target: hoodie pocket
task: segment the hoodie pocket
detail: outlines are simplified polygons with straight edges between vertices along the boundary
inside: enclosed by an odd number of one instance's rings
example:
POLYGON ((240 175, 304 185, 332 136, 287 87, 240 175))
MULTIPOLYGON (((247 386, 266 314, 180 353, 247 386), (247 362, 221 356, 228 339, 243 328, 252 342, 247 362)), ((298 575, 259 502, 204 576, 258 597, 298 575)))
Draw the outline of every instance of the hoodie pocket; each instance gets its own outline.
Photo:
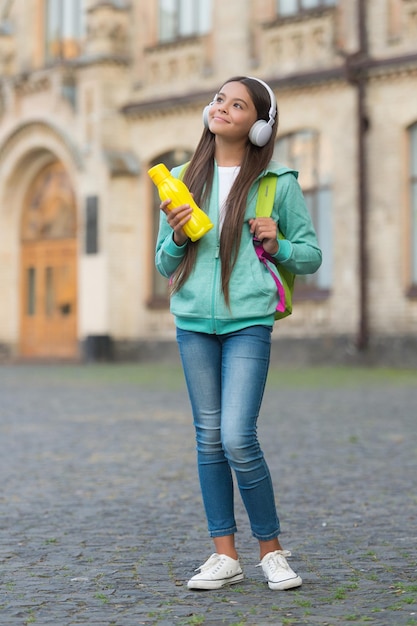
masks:
POLYGON ((270 316, 275 310, 278 299, 277 291, 275 283, 268 270, 259 260, 251 242, 249 246, 245 249, 245 253, 239 256, 239 259, 233 271, 230 286, 230 298, 231 302, 232 316, 238 318, 245 318, 252 319, 256 317, 270 316))

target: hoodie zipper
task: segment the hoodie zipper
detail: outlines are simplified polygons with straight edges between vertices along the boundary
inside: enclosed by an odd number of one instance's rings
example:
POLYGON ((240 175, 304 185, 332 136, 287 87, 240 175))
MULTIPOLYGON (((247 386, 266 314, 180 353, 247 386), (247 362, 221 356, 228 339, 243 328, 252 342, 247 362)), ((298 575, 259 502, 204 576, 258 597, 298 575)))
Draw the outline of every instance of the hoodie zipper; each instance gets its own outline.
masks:
POLYGON ((214 278, 212 288, 211 311, 213 334, 217 334, 215 312, 218 289, 217 288, 219 269, 220 245, 219 233, 217 229, 217 241, 214 258, 215 259, 214 278))

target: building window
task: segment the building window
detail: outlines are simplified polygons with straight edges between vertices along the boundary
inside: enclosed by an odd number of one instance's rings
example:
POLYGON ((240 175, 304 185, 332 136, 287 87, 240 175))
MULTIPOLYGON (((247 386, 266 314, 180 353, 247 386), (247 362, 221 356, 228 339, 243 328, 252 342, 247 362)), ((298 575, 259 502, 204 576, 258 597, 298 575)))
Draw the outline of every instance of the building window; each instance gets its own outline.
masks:
POLYGON ((329 185, 320 185, 318 169, 319 157, 319 134, 315 131, 307 129, 282 137, 277 141, 274 154, 274 158, 281 163, 298 171, 300 184, 315 228, 323 255, 323 260, 320 268, 314 275, 298 276, 296 284, 300 293, 303 287, 305 291, 312 289, 326 291, 330 290, 332 283, 332 250, 333 246, 331 221, 332 215, 332 191, 329 185))
MULTIPOLYGON (((150 306, 155 307, 168 307, 169 297, 168 281, 155 269, 154 259, 152 259, 153 274, 152 279, 152 293, 150 302, 150 306)), ((183 150, 177 150, 171 152, 165 153, 156 158, 150 165, 150 168, 159 163, 164 163, 169 170, 176 166, 187 162, 192 156, 191 152, 183 150)), ((151 207, 153 219, 153 226, 152 241, 156 242, 159 228, 160 209, 159 211, 160 201, 157 189, 149 180, 149 184, 152 185, 152 205, 151 207)))
POLYGON ((86 201, 85 233, 85 253, 89 255, 98 253, 98 196, 87 196, 86 201))
POLYGON ((413 292, 417 287, 417 122, 409 130, 410 160, 410 197, 411 219, 411 283, 413 287, 413 292))
POLYGON ((45 0, 45 28, 46 38, 45 43, 47 60, 62 59, 67 59, 79 56, 84 35, 84 0, 45 0))
POLYGON ((35 316, 36 312, 36 268, 30 266, 27 270, 27 280, 26 284, 27 288, 27 293, 26 297, 27 301, 26 308, 26 314, 31 317, 35 316))
POLYGON ((212 0, 200 0, 198 3, 193 0, 159 0, 159 41, 162 43, 172 41, 180 38, 203 35, 209 32, 211 28, 211 18, 212 0))
POLYGON ((55 268, 48 265, 45 269, 45 281, 44 285, 45 291, 44 296, 45 312, 45 316, 50 317, 54 314, 55 297, 54 288, 55 279, 54 272, 55 268))
POLYGON ((338 0, 277 0, 277 11, 279 16, 283 17, 295 15, 301 12, 316 9, 320 9, 325 8, 331 6, 335 6, 338 2, 338 0))

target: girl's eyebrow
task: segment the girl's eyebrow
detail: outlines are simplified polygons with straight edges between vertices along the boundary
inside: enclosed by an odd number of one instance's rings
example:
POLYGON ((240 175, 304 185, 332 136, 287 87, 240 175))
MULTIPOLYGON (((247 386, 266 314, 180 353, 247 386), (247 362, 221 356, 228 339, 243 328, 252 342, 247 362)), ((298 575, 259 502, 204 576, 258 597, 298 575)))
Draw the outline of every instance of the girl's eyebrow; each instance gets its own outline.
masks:
MULTIPOLYGON (((236 102, 241 102, 247 105, 247 103, 244 99, 238 98, 234 98, 232 99, 236 102)), ((215 95, 220 96, 226 97, 226 94, 223 92, 219 92, 215 95)))

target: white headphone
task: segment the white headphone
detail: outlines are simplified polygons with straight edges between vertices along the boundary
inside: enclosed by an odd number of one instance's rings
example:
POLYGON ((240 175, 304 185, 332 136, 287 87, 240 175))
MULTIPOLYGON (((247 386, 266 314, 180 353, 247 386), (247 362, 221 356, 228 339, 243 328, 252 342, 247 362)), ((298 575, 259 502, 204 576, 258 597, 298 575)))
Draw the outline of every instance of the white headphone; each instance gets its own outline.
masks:
MULTIPOLYGON (((270 108, 268 113, 269 121, 262 120, 258 120, 254 123, 249 132, 249 141, 256 146, 261 147, 265 146, 268 142, 271 136, 277 113, 277 105, 275 96, 270 87, 263 80, 253 77, 246 77, 252 80, 255 80, 264 86, 268 93, 270 98, 270 108)), ((203 122, 205 127, 208 128, 209 122, 209 118, 208 116, 210 108, 214 103, 218 94, 216 94, 212 102, 203 109, 203 122)))

